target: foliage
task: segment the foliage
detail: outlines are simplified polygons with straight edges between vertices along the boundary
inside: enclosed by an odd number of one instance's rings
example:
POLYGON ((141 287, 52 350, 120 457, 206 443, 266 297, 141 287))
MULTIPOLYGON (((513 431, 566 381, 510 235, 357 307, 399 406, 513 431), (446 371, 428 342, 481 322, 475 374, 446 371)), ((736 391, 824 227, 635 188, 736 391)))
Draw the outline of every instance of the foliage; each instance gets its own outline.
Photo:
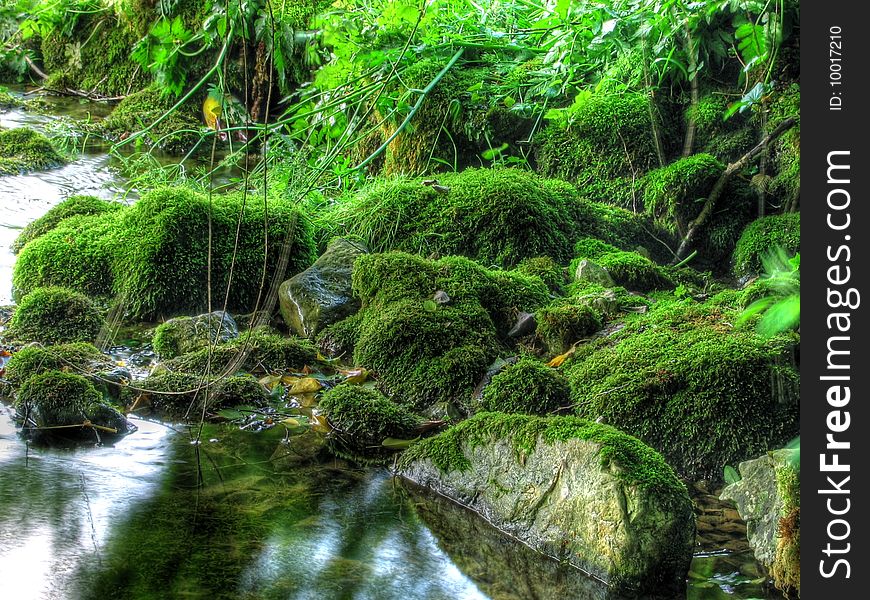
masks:
MULTIPOLYGON (((117 138, 137 132, 154 123, 172 108, 172 102, 163 97, 160 86, 152 85, 125 97, 99 126, 101 130, 111 137, 117 138)), ((172 112, 170 116, 151 129, 145 139, 149 144, 170 153, 180 155, 193 151, 200 140, 201 125, 198 116, 190 107, 185 106, 172 112)))
POLYGON ((123 204, 108 201, 92 196, 74 195, 53 207, 42 216, 28 224, 21 232, 12 244, 11 249, 16 255, 26 243, 57 227, 60 222, 69 217, 80 215, 92 215, 115 211, 121 208, 123 204))
POLYGON ((578 416, 600 419, 642 439, 661 452, 680 473, 691 478, 721 477, 723 467, 752 457, 780 445, 793 437, 798 425, 798 375, 792 355, 794 340, 781 336, 765 340, 750 331, 733 327, 738 315, 723 305, 708 305, 685 301, 660 301, 649 312, 634 319, 624 329, 577 352, 567 371, 578 416))
POLYGON ((483 409, 487 411, 541 415, 557 412, 570 406, 570 390, 567 382, 561 374, 531 356, 522 356, 515 362, 507 365, 491 379, 490 383, 484 388, 480 403, 483 409))
POLYGON ((59 287, 35 288, 22 299, 9 324, 7 335, 12 338, 24 342, 37 342, 50 344, 76 342, 94 342, 104 324, 102 313, 88 297, 78 292, 59 287))
POLYGON ((766 275, 765 287, 770 294, 756 300, 745 309, 739 322, 744 323, 760 313, 761 317, 757 324, 757 330, 763 337, 771 337, 783 332, 799 328, 800 320, 800 252, 789 258, 783 248, 779 247, 762 258, 766 275))

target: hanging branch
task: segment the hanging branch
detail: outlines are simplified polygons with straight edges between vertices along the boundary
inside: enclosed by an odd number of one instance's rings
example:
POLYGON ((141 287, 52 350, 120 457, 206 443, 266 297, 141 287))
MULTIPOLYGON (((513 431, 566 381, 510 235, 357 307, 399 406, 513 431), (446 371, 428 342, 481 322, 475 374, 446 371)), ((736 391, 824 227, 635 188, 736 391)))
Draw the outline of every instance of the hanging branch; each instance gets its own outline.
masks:
POLYGON ((732 176, 739 171, 744 168, 776 139, 797 123, 797 117, 789 117, 778 124, 776 128, 755 146, 734 163, 729 164, 716 182, 707 198, 701 211, 698 215, 689 225, 686 233, 678 248, 676 255, 673 261, 675 263, 680 262, 685 256, 697 232, 709 219, 718 200, 732 176))

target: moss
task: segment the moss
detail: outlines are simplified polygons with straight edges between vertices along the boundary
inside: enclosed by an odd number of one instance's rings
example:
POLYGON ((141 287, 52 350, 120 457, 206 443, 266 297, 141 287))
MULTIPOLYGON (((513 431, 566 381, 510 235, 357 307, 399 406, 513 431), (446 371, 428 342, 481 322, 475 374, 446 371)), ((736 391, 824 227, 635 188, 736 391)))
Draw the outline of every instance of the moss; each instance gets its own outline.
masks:
POLYGON ((326 356, 339 357, 352 357, 356 343, 359 338, 363 314, 359 312, 338 322, 328 326, 317 335, 316 343, 321 352, 326 356))
POLYGON ((701 97, 698 103, 687 107, 685 117, 687 122, 694 120, 696 128, 695 133, 695 147, 699 152, 711 155, 724 162, 732 162, 750 150, 758 141, 759 135, 747 118, 738 112, 727 120, 723 119, 731 101, 725 92, 712 91, 701 97))
POLYGON ((570 406, 570 390, 567 382, 561 374, 532 357, 524 356, 495 375, 484 389, 481 399, 481 406, 487 411, 541 415, 552 413, 570 406))
POLYGON ((0 176, 4 175, 19 174, 25 172, 43 170, 58 167, 66 162, 45 136, 27 127, 21 127, 13 129, 0 131, 0 176))
POLYGON ((19 108, 24 105, 24 101, 17 97, 0 88, 0 111, 4 112, 14 108, 19 108))
MULTIPOLYGON (((100 125, 100 129, 110 136, 116 138, 138 132, 151 125, 171 109, 176 101, 163 95, 159 87, 153 85, 125 97, 100 125)), ((197 108, 190 104, 174 112, 149 131, 145 140, 150 144, 169 153, 180 155, 189 152, 199 140, 202 126, 197 108)))
MULTIPOLYGON (((708 154, 697 154, 679 160, 667 166, 651 171, 644 177, 642 198, 645 212, 661 227, 682 238, 688 230, 690 224, 700 213, 707 197, 724 170, 724 165, 716 158, 708 154)), ((701 254, 700 258, 704 263, 720 268, 733 249, 741 229, 751 218, 754 199, 749 187, 743 181, 732 179, 719 199, 716 212, 696 237, 695 246, 701 254)))
POLYGON ((353 276, 353 292, 363 303, 359 333, 354 352, 354 363, 375 370, 383 387, 392 396, 421 410, 441 402, 450 402, 463 406, 480 377, 502 348, 498 335, 506 333, 519 310, 533 311, 548 301, 547 289, 539 278, 512 272, 488 270, 462 257, 446 257, 435 262, 404 253, 394 252, 362 256, 356 260, 353 276), (439 305, 432 299, 440 290, 450 299, 439 305))
MULTIPOLYGON (((598 201, 625 204, 625 199, 614 198, 613 181, 625 178, 626 190, 631 186, 627 183, 658 164, 650 119, 649 98, 644 94, 630 93, 625 95, 611 94, 595 94, 571 112, 571 123, 567 126, 555 123, 545 128, 536 138, 536 158, 538 169, 546 175, 576 182, 588 198, 598 201)), ((623 197, 630 197, 630 193, 623 193, 623 197)))
POLYGON ((601 313, 587 302, 570 299, 563 299, 541 309, 536 313, 537 333, 551 354, 560 354, 566 351, 575 343, 600 330, 603 323, 601 313))
POLYGON ((25 414, 39 426, 58 426, 82 424, 93 410, 92 405, 102 404, 102 396, 86 378, 78 375, 56 371, 48 371, 29 378, 23 382, 16 396, 16 407, 20 414, 25 414))
POLYGON ((177 372, 202 374, 209 368, 211 373, 219 373, 233 364, 237 370, 266 373, 293 371, 299 372, 306 366, 314 366, 317 362, 317 349, 308 339, 288 337, 262 330, 255 330, 242 333, 239 337, 209 348, 204 348, 161 362, 162 366, 170 371, 177 372), (245 353, 244 360, 237 362, 242 353, 245 353))
POLYGON ((82 373, 95 373, 112 367, 113 363, 93 345, 86 343, 72 343, 55 345, 47 347, 33 345, 24 347, 13 354, 6 365, 5 378, 14 385, 20 385, 29 378, 50 371, 68 371, 72 370, 82 373))
POLYGON ((34 239, 57 227, 60 222, 70 217, 80 215, 90 215, 113 212, 119 210, 123 205, 119 203, 107 201, 93 196, 81 195, 76 195, 68 198, 26 226, 11 245, 12 252, 17 254, 25 244, 34 239))
POLYGON ((79 342, 94 342, 104 324, 102 313, 88 297, 78 292, 58 287, 36 288, 24 297, 10 321, 7 334, 10 338, 24 342, 56 343, 79 342))
MULTIPOLYGON (((769 183, 767 190, 781 205, 798 200, 800 196, 800 125, 798 121, 798 125, 785 132, 779 139, 774 142, 771 162, 775 170, 774 178, 769 183)), ((796 82, 775 91, 771 98, 766 125, 769 132, 783 120, 790 117, 800 117, 800 86, 796 82)))
POLYGON ((799 469, 787 463, 778 465, 775 471, 778 493, 783 500, 783 507, 779 523, 777 545, 771 571, 776 587, 783 591, 800 593, 800 474, 799 469))
POLYGON ((664 269, 649 259, 634 252, 625 252, 619 251, 600 255, 594 260, 601 266, 607 269, 614 281, 618 284, 630 290, 645 292, 657 289, 673 288, 674 285, 664 269))
POLYGON ((221 311, 215 311, 204 315, 176 317, 162 323, 155 329, 152 339, 152 345, 155 352, 163 359, 168 359, 199 350, 218 343, 227 341, 238 335, 237 325, 230 315, 221 311))
POLYGON ((37 287, 60 286, 79 291, 93 297, 106 297, 112 294, 115 258, 119 241, 117 215, 113 212, 93 215, 81 215, 64 219, 53 229, 26 244, 19 253, 13 269, 13 295, 18 300, 37 287))
POLYGON ((786 336, 765 340, 749 331, 732 327, 738 314, 727 307, 661 299, 647 314, 639 315, 616 334, 579 349, 566 371, 578 416, 602 420, 640 438, 661 452, 680 473, 689 477, 719 479, 726 464, 736 464, 786 442, 796 434, 798 423, 798 373, 794 364, 792 339, 786 336))
POLYGON ((328 227, 333 235, 349 235, 361 238, 373 252, 400 250, 428 255, 460 254, 489 264, 511 267, 525 258, 548 256, 558 261, 567 260, 572 232, 572 205, 577 193, 563 183, 542 178, 531 172, 512 169, 468 169, 460 173, 444 174, 438 181, 450 191, 441 193, 417 180, 402 178, 377 181, 354 196, 338 203, 327 216, 328 227))
POLYGON ((565 274, 564 269, 557 264, 552 258, 546 256, 542 257, 535 257, 524 259, 515 267, 515 270, 520 273, 539 277, 547 286, 551 292, 559 294, 562 293, 565 283, 565 274))
POLYGON ((660 454, 639 440, 610 426, 571 416, 558 416, 544 417, 492 412, 483 412, 453 426, 443 433, 415 444, 400 457, 400 465, 408 465, 414 461, 428 459, 443 472, 467 470, 472 465, 463 452, 463 447, 468 450, 502 439, 508 439, 512 444, 519 462, 540 443, 550 444, 576 439, 601 443, 600 455, 603 466, 613 464, 619 477, 630 484, 661 493, 678 501, 687 502, 687 489, 660 454))
POLYGON ((173 372, 160 370, 138 382, 134 391, 127 387, 122 389, 122 398, 130 405, 140 397, 139 403, 145 401, 161 417, 198 420, 203 412, 207 413, 221 408, 241 405, 264 406, 270 396, 254 377, 241 375, 219 378, 190 373, 173 372))
POLYGON ((381 444, 387 438, 407 439, 414 436, 414 432, 421 420, 406 409, 388 399, 374 389, 346 384, 342 384, 324 393, 320 401, 320 409, 326 413, 334 430, 331 440, 331 445, 340 452, 371 459, 386 458, 392 453, 381 444))
POLYGON ((777 246, 782 247, 790 256, 800 249, 800 213, 787 213, 778 215, 772 215, 755 220, 744 229, 735 247, 732 259, 734 271, 737 276, 755 273, 760 273, 763 269, 761 259, 765 254, 774 250, 777 246))

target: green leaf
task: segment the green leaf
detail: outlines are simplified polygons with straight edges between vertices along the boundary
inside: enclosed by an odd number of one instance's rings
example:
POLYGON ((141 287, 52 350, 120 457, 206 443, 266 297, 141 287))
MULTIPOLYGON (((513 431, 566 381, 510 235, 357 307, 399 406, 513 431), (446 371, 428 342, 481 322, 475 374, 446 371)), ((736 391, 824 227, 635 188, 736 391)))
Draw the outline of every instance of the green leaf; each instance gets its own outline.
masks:
POLYGON ((383 440, 382 445, 384 447, 396 450, 402 450, 406 449, 415 443, 420 440, 420 435, 415 438, 411 439, 402 439, 389 437, 383 440))
POLYGON ((432 300, 427 300, 423 302, 423 307, 425 311, 430 312, 436 312, 438 307, 436 302, 432 300))
POLYGON ((735 468, 727 464, 724 468, 724 479, 727 485, 733 484, 741 480, 741 477, 735 468))

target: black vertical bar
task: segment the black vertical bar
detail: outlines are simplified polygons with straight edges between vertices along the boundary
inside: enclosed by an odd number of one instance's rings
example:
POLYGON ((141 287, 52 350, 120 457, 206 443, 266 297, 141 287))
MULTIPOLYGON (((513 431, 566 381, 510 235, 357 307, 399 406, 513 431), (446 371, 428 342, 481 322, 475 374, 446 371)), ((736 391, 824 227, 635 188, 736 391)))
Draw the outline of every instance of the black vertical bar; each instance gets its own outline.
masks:
POLYGON ((805 0, 801 5, 801 186, 802 237, 801 402, 801 598, 847 599, 867 597, 868 535, 866 524, 870 422, 868 417, 870 361, 867 312, 870 290, 865 284, 868 265, 867 240, 870 236, 868 136, 865 128, 870 102, 864 81, 870 76, 870 31, 862 15, 863 2, 805 0))

